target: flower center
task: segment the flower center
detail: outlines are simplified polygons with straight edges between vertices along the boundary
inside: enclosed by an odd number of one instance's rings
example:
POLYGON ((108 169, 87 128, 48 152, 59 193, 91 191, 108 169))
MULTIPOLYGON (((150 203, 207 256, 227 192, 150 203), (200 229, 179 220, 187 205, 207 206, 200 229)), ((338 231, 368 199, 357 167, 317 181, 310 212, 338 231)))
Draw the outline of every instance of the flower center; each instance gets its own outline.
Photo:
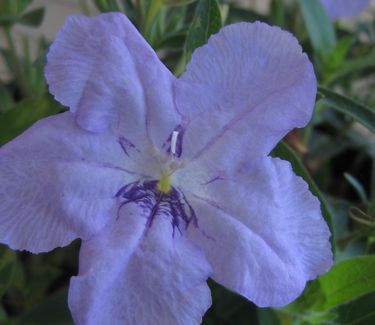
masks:
POLYGON ((161 192, 165 194, 168 194, 171 190, 170 176, 168 175, 163 175, 161 179, 158 181, 157 185, 157 189, 161 192))
POLYGON ((166 216, 170 218, 174 236, 176 228, 181 233, 183 228, 187 229, 191 223, 196 227, 198 227, 197 217, 191 205, 190 205, 182 191, 178 188, 171 186, 169 176, 164 176, 158 181, 154 180, 142 181, 141 180, 127 184, 120 189, 115 196, 119 200, 118 217, 121 209, 124 206, 131 203, 136 204, 146 212, 148 220, 147 223, 147 227, 150 228, 155 218, 161 215, 166 216))

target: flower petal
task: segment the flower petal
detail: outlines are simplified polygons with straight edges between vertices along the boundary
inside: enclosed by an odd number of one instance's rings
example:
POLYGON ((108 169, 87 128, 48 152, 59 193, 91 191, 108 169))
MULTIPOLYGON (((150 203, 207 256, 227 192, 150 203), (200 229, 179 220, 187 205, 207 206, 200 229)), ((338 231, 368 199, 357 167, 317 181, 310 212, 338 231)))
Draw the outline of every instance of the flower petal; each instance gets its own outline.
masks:
POLYGON ((202 248, 214 270, 213 279, 227 287, 243 295, 260 306, 282 306, 294 300, 303 290, 307 281, 327 271, 332 263, 332 255, 329 240, 330 233, 326 224, 321 215, 319 201, 309 192, 307 184, 299 177, 295 176, 289 163, 278 159, 264 158, 238 169, 235 174, 222 177, 199 187, 193 185, 189 173, 179 180, 184 183, 185 193, 197 216, 199 228, 190 227, 190 237, 195 244, 202 248), (190 187, 190 193, 186 191, 190 187))
POLYGON ((93 325, 98 324, 148 324, 171 325, 199 324, 204 313, 211 304, 210 292, 205 282, 211 270, 202 253, 185 238, 178 233, 172 238, 172 227, 165 215, 158 215, 150 228, 145 228, 147 220, 142 210, 133 205, 127 205, 126 210, 115 223, 98 236, 83 242, 80 255, 80 271, 77 277, 72 278, 69 295, 69 305, 76 323, 93 325))
POLYGON ((211 37, 206 45, 195 51, 185 73, 176 84, 176 101, 178 109, 186 116, 187 124, 184 140, 184 157, 195 159, 205 155, 219 161, 241 155, 247 157, 259 154, 268 154, 278 141, 291 129, 304 126, 310 119, 315 100, 316 90, 316 80, 312 65, 293 35, 276 27, 271 27, 266 24, 259 22, 255 23, 240 23, 225 27, 217 34, 211 37), (225 142, 225 154, 221 151, 225 142))
POLYGON ((143 138, 146 134, 151 141, 160 145, 178 123, 179 117, 174 107, 172 92, 172 84, 174 77, 169 71, 159 60, 156 54, 145 41, 127 18, 122 13, 108 13, 91 18, 80 16, 69 17, 51 46, 47 56, 46 77, 51 93, 63 104, 69 107, 72 112, 76 113, 78 124, 85 129, 96 132, 101 132, 109 127, 123 127, 119 121, 125 121, 127 134, 140 134, 143 138))
POLYGON ((99 231, 115 215, 112 210, 116 203, 113 198, 119 188, 135 177, 115 164, 125 160, 125 156, 112 135, 106 134, 99 136, 82 130, 75 125, 72 113, 68 112, 39 121, 20 136, 0 149, 0 177, 1 181, 0 194, 0 241, 15 249, 27 250, 33 252, 44 252, 59 246, 65 246, 78 237, 87 238, 99 231))
POLYGON ((333 21, 339 18, 352 17, 360 13, 368 4, 370 0, 321 0, 323 5, 325 8, 329 16, 333 21))

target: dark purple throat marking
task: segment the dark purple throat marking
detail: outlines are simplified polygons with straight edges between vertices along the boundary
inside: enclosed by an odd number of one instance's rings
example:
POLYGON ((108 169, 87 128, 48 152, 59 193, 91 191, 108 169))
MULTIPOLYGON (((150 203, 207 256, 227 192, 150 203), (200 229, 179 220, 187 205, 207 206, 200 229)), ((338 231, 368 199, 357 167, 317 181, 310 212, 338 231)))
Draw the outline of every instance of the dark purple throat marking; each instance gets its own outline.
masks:
POLYGON ((193 226, 198 227, 198 221, 195 213, 182 191, 174 187, 167 193, 163 193, 157 189, 158 181, 154 180, 149 181, 138 181, 130 183, 122 187, 117 193, 115 197, 121 200, 118 210, 118 218, 120 213, 121 208, 130 203, 136 203, 148 214, 147 227, 150 228, 154 220, 157 216, 170 217, 173 232, 172 233, 174 237, 176 228, 181 234, 181 226, 187 229, 191 223, 193 226))

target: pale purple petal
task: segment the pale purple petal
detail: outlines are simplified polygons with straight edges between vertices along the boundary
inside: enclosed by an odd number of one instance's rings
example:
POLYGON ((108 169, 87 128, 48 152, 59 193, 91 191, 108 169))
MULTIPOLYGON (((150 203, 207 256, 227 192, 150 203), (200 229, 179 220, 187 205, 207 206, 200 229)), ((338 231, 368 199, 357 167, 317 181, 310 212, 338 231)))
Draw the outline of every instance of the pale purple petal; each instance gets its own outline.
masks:
POLYGON ((248 163, 232 173, 223 174, 218 178, 198 186, 193 183, 194 169, 187 171, 178 181, 184 184, 185 193, 197 216, 199 228, 189 227, 190 239, 202 248, 214 270, 213 279, 218 282, 248 298, 259 306, 279 306, 287 304, 296 298, 303 290, 307 281, 327 271, 332 263, 332 255, 329 240, 330 232, 321 214, 319 202, 310 192, 307 185, 300 177, 296 177, 289 163, 278 159, 262 158, 248 163))
POLYGON ((38 122, 23 134, 0 149, 0 177, 1 181, 0 194, 0 241, 14 249, 27 250, 33 252, 44 252, 60 246, 65 246, 77 237, 88 238, 104 227, 115 215, 113 209, 116 203, 113 197, 123 184, 132 180, 135 176, 124 170, 121 165, 126 158, 112 133, 99 136, 82 130, 74 124, 73 113, 67 112, 38 122))
POLYGON ((151 142, 161 146, 173 128, 178 124, 179 117, 174 107, 172 92, 173 75, 159 60, 155 52, 146 42, 127 18, 122 13, 108 13, 91 18, 80 16, 69 17, 51 46, 47 56, 46 77, 50 90, 57 100, 68 107, 76 114, 79 125, 84 128, 96 132, 101 132, 109 127, 120 129, 128 134, 138 135, 142 141, 145 137, 151 142))
POLYGON ((113 325, 128 324, 147 324, 172 325, 199 324, 204 313, 211 304, 210 292, 206 282, 211 270, 202 253, 185 238, 179 234, 172 236, 172 227, 167 217, 163 215, 158 215, 151 228, 146 226, 147 218, 142 210, 133 205, 127 205, 117 222, 110 226, 98 236, 83 242, 80 255, 80 271, 77 277, 72 278, 69 295, 69 305, 75 321, 78 325, 86 324, 95 325, 109 324, 113 325))
POLYGON ((369 0, 321 0, 322 3, 331 19, 334 20, 341 18, 349 18, 357 15, 369 4, 369 0))
POLYGON ((218 162, 227 159, 229 164, 233 157, 247 159, 260 154, 266 155, 284 135, 294 128, 304 126, 310 119, 315 100, 316 90, 316 81, 312 65, 295 38, 290 33, 263 23, 241 23, 224 27, 220 32, 209 39, 208 44, 195 51, 185 73, 176 83, 176 98, 177 108, 186 116, 187 122, 184 138, 183 157, 190 159, 198 159, 206 155, 211 161, 218 162))

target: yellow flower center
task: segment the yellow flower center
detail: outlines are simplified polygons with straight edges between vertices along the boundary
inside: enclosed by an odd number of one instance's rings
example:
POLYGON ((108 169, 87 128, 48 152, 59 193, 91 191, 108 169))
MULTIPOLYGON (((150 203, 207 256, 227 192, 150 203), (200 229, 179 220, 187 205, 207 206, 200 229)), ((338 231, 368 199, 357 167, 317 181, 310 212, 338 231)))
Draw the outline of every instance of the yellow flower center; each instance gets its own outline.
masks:
POLYGON ((164 175, 159 181, 157 184, 157 189, 161 192, 165 194, 168 194, 170 191, 171 190, 170 177, 169 175, 164 175))

